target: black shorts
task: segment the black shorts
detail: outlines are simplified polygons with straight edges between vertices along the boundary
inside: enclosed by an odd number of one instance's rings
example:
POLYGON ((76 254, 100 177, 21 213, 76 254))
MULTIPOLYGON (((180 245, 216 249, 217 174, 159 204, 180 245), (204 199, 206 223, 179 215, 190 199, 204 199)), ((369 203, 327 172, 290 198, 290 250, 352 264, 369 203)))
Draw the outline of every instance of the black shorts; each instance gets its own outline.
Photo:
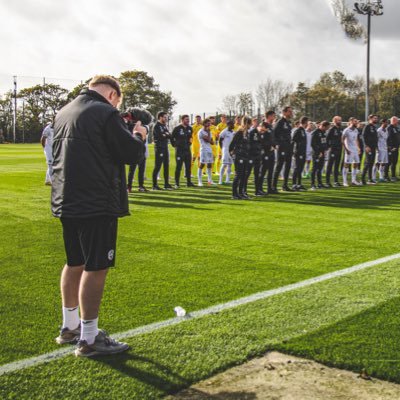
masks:
POLYGON ((106 269, 115 265, 115 260, 117 232, 118 218, 109 216, 99 216, 90 218, 61 218, 63 229, 63 235, 65 248, 67 259, 67 265, 71 267, 84 265, 86 271, 94 271, 106 269))

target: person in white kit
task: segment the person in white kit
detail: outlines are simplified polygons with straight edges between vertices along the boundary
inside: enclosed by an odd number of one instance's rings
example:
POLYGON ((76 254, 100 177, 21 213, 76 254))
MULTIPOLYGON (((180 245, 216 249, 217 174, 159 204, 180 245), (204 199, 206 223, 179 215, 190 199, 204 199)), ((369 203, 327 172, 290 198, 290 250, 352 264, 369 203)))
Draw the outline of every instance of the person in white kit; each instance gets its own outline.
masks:
POLYGON ((306 152, 306 161, 304 170, 303 175, 303 177, 308 178, 310 177, 310 168, 312 157, 312 153, 313 155, 311 144, 312 135, 313 131, 317 128, 313 122, 309 121, 306 130, 307 139, 306 152))
POLYGON ((203 128, 198 132, 198 136, 200 144, 200 164, 198 170, 198 186, 203 186, 202 181, 202 177, 203 169, 207 164, 208 185, 214 185, 212 178, 212 167, 214 159, 213 160, 212 144, 214 143, 212 138, 211 131, 211 122, 208 118, 203 121, 203 128))
POLYGON ((233 160, 229 152, 229 147, 235 134, 234 129, 234 121, 228 121, 227 128, 222 131, 219 138, 219 144, 222 150, 222 163, 220 171, 219 180, 219 184, 223 184, 223 176, 226 170, 226 179, 225 183, 229 183, 231 174, 231 167, 233 163, 233 160))
POLYGON ((375 167, 373 170, 373 178, 375 181, 376 173, 377 168, 379 172, 380 182, 385 182, 385 169, 389 161, 388 156, 388 128, 387 130, 388 124, 388 119, 381 119, 381 127, 377 130, 378 138, 378 153, 376 159, 375 167))
POLYGON ((54 131, 53 128, 53 122, 49 122, 44 129, 41 137, 40 141, 44 150, 44 153, 46 158, 47 168, 45 181, 45 185, 51 186, 52 182, 51 175, 52 177, 52 166, 53 162, 52 147, 54 131))
POLYGON ((361 185, 361 183, 357 181, 357 173, 359 169, 360 165, 360 146, 358 136, 358 132, 357 128, 358 120, 352 116, 349 120, 348 127, 344 131, 342 137, 342 141, 345 151, 344 165, 343 172, 343 186, 349 186, 347 180, 347 176, 350 164, 352 167, 352 185, 357 186, 361 185))

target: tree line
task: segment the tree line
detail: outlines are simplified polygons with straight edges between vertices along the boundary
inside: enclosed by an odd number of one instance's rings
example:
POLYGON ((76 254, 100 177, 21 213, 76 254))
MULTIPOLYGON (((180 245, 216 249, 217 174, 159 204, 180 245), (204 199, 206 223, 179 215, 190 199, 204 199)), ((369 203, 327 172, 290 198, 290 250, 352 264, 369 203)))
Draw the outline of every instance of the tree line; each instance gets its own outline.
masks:
MULTIPOLYGON (((282 107, 289 105, 293 107, 296 119, 303 115, 309 116, 313 120, 329 120, 335 115, 341 115, 345 121, 351 116, 364 121, 365 111, 365 82, 363 77, 348 78, 340 70, 329 73, 323 73, 317 81, 312 84, 304 82, 298 82, 296 86, 292 83, 287 83, 280 80, 274 80, 270 78, 259 84, 254 92, 243 92, 236 95, 229 95, 224 97, 219 111, 231 115, 254 115, 261 114, 268 110, 280 111, 282 107)), ((400 79, 395 79, 371 80, 370 93, 370 111, 386 118, 400 114, 400 79)))
MULTIPOLYGON (((44 126, 53 119, 57 111, 77 96, 83 88, 87 87, 89 79, 70 90, 64 88, 59 85, 50 83, 37 85, 22 89, 17 94, 16 131, 16 142, 38 142, 44 126)), ((130 107, 145 107, 154 117, 161 109, 171 113, 177 103, 170 92, 161 90, 154 78, 144 71, 133 70, 122 72, 118 78, 124 94, 123 98, 122 109, 130 107)), ((15 94, 10 91, 0 98, 0 134, 6 141, 13 141, 13 127, 15 94)))

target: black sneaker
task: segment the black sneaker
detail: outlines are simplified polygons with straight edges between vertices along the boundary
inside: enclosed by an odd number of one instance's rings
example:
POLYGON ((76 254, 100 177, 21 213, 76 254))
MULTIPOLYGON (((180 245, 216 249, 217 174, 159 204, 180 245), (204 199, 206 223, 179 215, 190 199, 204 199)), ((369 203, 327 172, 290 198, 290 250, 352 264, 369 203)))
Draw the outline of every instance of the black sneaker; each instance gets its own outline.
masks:
POLYGON ((289 192, 293 191, 291 190, 293 189, 290 189, 288 185, 283 185, 282 187, 282 191, 289 192))
POLYGON ((324 189, 328 188, 326 185, 322 184, 318 184, 318 189, 324 189))
POLYGON ((166 184, 164 187, 165 190, 173 190, 173 188, 170 184, 166 184))
POLYGON ((339 182, 335 182, 334 185, 334 187, 341 187, 342 186, 339 182))
POLYGON ((196 187, 192 182, 188 182, 187 185, 187 187, 196 187))
POLYGON ((264 195, 263 192, 259 191, 256 191, 255 194, 256 197, 259 197, 264 195))
POLYGON ((144 192, 148 192, 149 190, 143 186, 144 187, 139 187, 138 191, 144 193, 144 192))
POLYGON ((298 190, 298 185, 293 185, 291 189, 293 190, 291 191, 298 191, 299 189, 298 190))
POLYGON ((367 184, 368 182, 368 185, 376 185, 377 182, 374 180, 368 180, 367 184))
POLYGON ((236 195, 235 195, 230 198, 233 200, 242 200, 242 198, 240 196, 236 195))
POLYGON ((81 330, 81 326, 79 325, 77 329, 71 330, 68 328, 64 328, 60 331, 60 335, 54 340, 60 345, 65 344, 76 344, 78 341, 80 337, 81 330))
POLYGON ((312 185, 310 189, 310 190, 315 191, 317 190, 317 187, 314 185, 312 185))
POLYGON ((154 185, 156 186, 153 186, 152 190, 155 191, 162 191, 162 187, 161 189, 158 185, 154 185))
POLYGON ((251 199, 250 196, 247 195, 247 193, 244 193, 239 196, 244 200, 249 200, 251 199))
POLYGON ((110 355, 120 353, 125 351, 129 349, 129 345, 125 343, 117 341, 109 337, 105 331, 99 329, 99 332, 95 339, 94 343, 90 345, 84 340, 79 340, 74 354, 78 357, 91 357, 101 355, 110 355))
POLYGON ((278 190, 275 188, 272 188, 268 189, 268 194, 279 194, 278 190))
POLYGON ((326 183, 325 187, 326 186, 328 188, 333 188, 332 184, 330 182, 326 183))

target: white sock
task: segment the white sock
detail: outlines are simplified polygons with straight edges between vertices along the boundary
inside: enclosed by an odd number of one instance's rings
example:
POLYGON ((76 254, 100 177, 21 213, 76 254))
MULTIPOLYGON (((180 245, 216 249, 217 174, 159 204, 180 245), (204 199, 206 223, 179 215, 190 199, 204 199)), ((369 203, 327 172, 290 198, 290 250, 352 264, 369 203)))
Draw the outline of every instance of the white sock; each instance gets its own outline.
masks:
POLYGON ((353 167, 352 170, 352 182, 356 182, 357 178, 357 174, 358 172, 357 168, 353 167))
POLYGON ((208 182, 210 183, 214 182, 212 180, 212 168, 207 168, 207 170, 208 182))
POLYGON ((342 172, 343 174, 343 183, 346 184, 347 184, 347 177, 348 171, 348 167, 344 167, 342 172))
POLYGON ((75 306, 77 307, 62 307, 63 318, 63 322, 62 329, 67 328, 70 330, 74 330, 74 329, 78 328, 80 322, 79 313, 79 306, 75 306))
POLYGON ((375 180, 376 180, 376 175, 377 169, 376 165, 374 165, 372 171, 372 179, 375 180))
POLYGON ((379 173, 380 179, 384 179, 385 171, 385 167, 381 165, 379 169, 379 173))
POLYGON ((81 340, 85 340, 89 345, 93 344, 98 333, 98 318, 91 320, 81 320, 81 334, 80 338, 81 340))
POLYGON ((199 186, 202 182, 202 169, 200 168, 198 168, 198 174, 197 172, 198 180, 199 186))
POLYGON ((228 164, 227 168, 226 183, 229 183, 230 182, 231 170, 231 166, 232 165, 228 164))
POLYGON ((220 169, 219 184, 222 184, 223 177, 225 170, 227 166, 226 165, 222 165, 220 169))

